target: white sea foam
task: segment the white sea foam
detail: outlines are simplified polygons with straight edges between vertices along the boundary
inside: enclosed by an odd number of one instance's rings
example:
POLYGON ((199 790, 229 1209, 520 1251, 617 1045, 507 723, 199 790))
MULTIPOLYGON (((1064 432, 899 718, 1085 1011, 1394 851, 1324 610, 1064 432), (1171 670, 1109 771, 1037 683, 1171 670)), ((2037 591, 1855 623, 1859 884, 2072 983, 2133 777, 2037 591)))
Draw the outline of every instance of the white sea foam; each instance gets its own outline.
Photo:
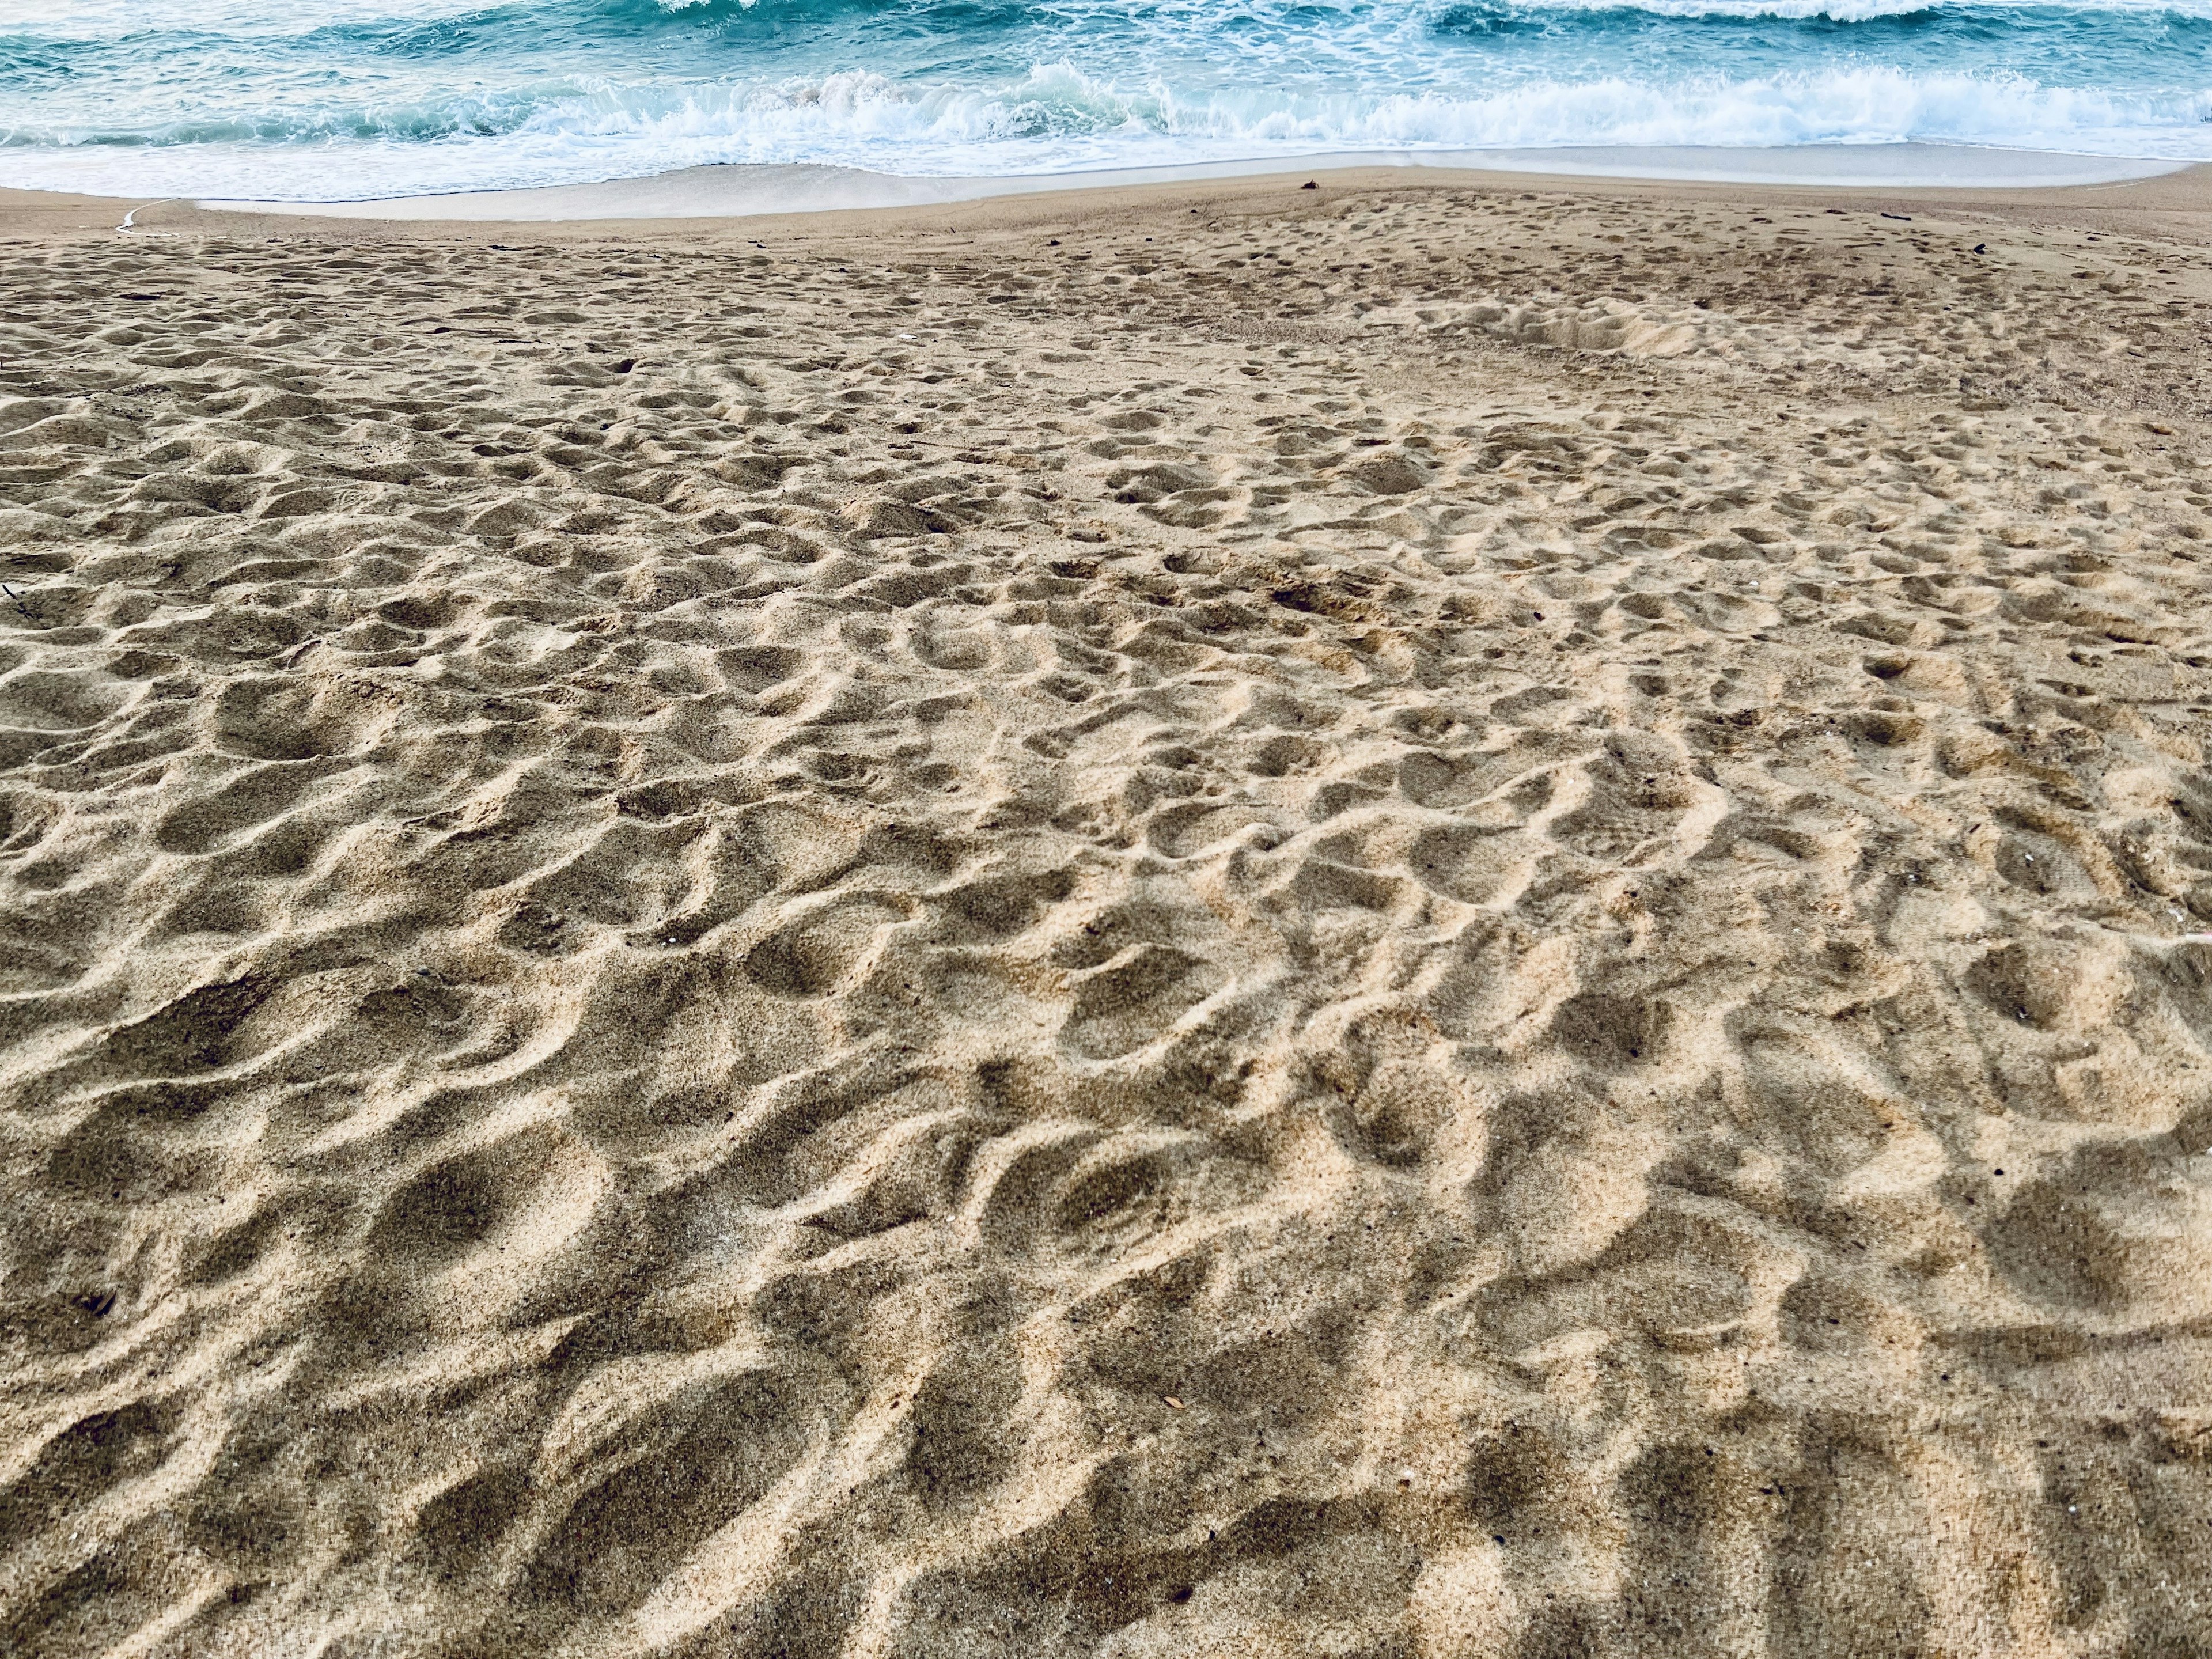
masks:
MULTIPOLYGON (((43 39, 93 39, 167 28, 244 40, 352 25, 464 19, 507 12, 525 20, 551 9, 548 0, 73 0, 61 7, 48 0, 0 0, 0 36, 20 33, 43 39)), ((2030 10, 2059 15, 2137 13, 2212 19, 2212 0, 1488 0, 1498 10, 1538 17, 1548 13, 1636 13, 1685 20, 1729 18, 1856 21, 1907 16, 1937 10, 1985 12, 1996 21, 2030 10)), ((1053 15, 1078 16, 1110 3, 1118 12, 1164 15, 1187 10, 1196 18, 1218 22, 1225 9, 1210 0, 1146 0, 1132 9, 1121 0, 1055 0, 1053 15)), ((1358 16, 1377 9, 1364 0, 1298 0, 1297 9, 1306 15, 1358 16)), ((811 0, 733 0, 738 9, 806 12, 811 0)), ((650 0, 671 15, 704 11, 728 0, 650 0)), ((1261 4, 1249 9, 1263 15, 1270 8, 1261 4)), ((1425 7, 1404 8, 1417 16, 1425 7)))
POLYGON ((1984 11, 1997 21, 2030 10, 2093 17, 2106 14, 2160 14, 2212 20, 2212 0, 2020 0, 2016 4, 2000 0, 1529 0, 1525 9, 1531 12, 1627 12, 1685 20, 1729 19, 1820 20, 1847 23, 1911 16, 1939 10, 1984 11))
POLYGON ((46 0, 0 0, 0 36, 21 33, 46 40, 92 40, 146 33, 157 28, 188 28, 201 35, 248 40, 337 26, 455 18, 504 8, 524 9, 538 0, 195 0, 189 5, 173 0, 69 0, 65 5, 46 0))
POLYGON ((590 182, 717 162, 828 163, 909 174, 1006 176, 1344 152, 1608 146, 1759 147, 1916 141, 2188 161, 2212 159, 2212 54, 2205 46, 2212 0, 2092 0, 2069 6, 1866 0, 1034 0, 1030 10, 963 7, 915 47, 931 0, 896 14, 846 0, 79 0, 67 9, 0 0, 0 183, 121 193, 319 199, 590 182), (1931 22, 1885 33, 1850 26, 1924 12, 1931 22), (653 49, 625 52, 624 30, 653 33, 653 49), (1717 18, 1778 20, 1746 30, 1717 18), (1798 31, 1792 19, 1844 26, 1798 31))
POLYGON ((349 197, 579 182, 718 162, 826 162, 915 174, 986 175, 1159 165, 1331 151, 1585 146, 1773 146, 1924 141, 2094 154, 2212 159, 2212 92, 2155 100, 2040 87, 2017 78, 1911 76, 1878 68, 1662 88, 1619 80, 1528 85, 1486 97, 1349 94, 1293 96, 1263 88, 1118 88, 1054 64, 1003 91, 905 86, 865 69, 774 86, 691 88, 596 86, 532 103, 501 119, 503 130, 411 143, 423 112, 392 110, 382 139, 341 145, 223 143, 120 149, 108 145, 69 145, 5 152, 10 181, 46 187, 287 198, 349 197))

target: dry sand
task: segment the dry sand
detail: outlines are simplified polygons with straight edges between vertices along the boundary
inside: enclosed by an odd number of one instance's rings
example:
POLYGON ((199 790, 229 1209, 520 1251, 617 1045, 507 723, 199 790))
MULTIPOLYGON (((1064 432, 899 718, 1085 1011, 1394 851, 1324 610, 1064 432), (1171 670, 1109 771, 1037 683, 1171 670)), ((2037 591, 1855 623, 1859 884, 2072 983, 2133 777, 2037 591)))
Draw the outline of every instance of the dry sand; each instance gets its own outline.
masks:
POLYGON ((2203 175, 2073 195, 1930 198, 1331 175, 805 221, 488 229, 267 221, 14 196, 0 211, 1 832, 0 1646, 52 1655, 1443 1656, 2160 1656, 2212 1652, 2212 184, 2203 175))

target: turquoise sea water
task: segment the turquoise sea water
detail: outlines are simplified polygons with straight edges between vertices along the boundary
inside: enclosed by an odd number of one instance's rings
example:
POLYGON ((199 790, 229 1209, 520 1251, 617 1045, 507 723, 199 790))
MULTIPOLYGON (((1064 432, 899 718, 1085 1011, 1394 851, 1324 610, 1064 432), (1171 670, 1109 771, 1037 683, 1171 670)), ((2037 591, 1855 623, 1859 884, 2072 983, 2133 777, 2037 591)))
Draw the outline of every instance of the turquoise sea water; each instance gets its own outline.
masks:
POLYGON ((2093 5, 1862 0, 0 0, 0 184, 126 193, 331 198, 607 179, 709 162, 834 162, 902 173, 1010 174, 1360 150, 1607 144, 1780 145, 1918 141, 2212 160, 2212 0, 2110 0, 2093 5))

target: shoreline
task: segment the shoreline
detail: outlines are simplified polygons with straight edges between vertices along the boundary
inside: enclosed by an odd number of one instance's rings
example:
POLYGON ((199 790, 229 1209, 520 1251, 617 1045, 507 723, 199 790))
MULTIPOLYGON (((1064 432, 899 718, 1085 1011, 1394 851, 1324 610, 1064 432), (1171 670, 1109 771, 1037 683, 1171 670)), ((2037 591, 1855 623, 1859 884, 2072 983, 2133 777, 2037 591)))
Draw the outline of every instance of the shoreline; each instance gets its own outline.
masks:
POLYGON ((1009 198, 1271 178, 1285 174, 1399 170, 1439 179, 1463 174, 1802 187, 1949 189, 2051 189, 2131 183, 2188 170, 2188 162, 1911 143, 1898 145, 1813 145, 1741 149, 1711 146, 1607 146, 1414 152, 1342 151, 1146 167, 1119 167, 1047 174, 913 176, 817 164, 722 164, 586 184, 394 197, 354 202, 280 203, 240 198, 197 198, 208 210, 264 212, 333 218, 517 222, 615 218, 740 218, 814 212, 959 204, 1009 198))
MULTIPOLYGON (((2189 173, 2203 162, 1912 143, 1760 147, 1604 146, 1422 151, 1342 151, 1166 166, 1012 175, 898 175, 835 165, 724 163, 586 183, 424 193, 346 201, 187 196, 159 198, 210 212, 383 222, 494 223, 659 219, 731 219, 926 207, 1149 187, 1188 187, 1299 174, 1397 173, 1426 184, 1519 177, 1559 180, 1853 190, 2069 190, 2132 185, 2189 173)), ((26 196, 70 195, 33 189, 26 196)))
POLYGON ((1987 223, 2016 221, 2199 239, 2212 227, 2212 163, 2100 182, 1971 182, 1929 178, 1913 185, 1853 184, 1837 178, 1753 180, 1613 173, 1567 173, 1394 164, 1306 166, 1267 173, 1133 177, 1115 173, 1035 180, 990 195, 884 201, 869 193, 876 185, 925 183, 825 170, 839 190, 828 199, 798 188, 820 182, 808 169, 788 169, 777 192, 739 196, 747 168, 695 169, 648 181, 350 204, 264 204, 76 195, 0 186, 0 239, 178 237, 453 240, 492 245, 526 224, 538 238, 587 242, 614 235, 676 247, 721 239, 854 246, 885 235, 951 233, 991 237, 1123 220, 1165 210, 1271 215, 1358 195, 1384 194, 1408 201, 1464 192, 1494 198, 1533 192, 1556 200, 1726 204, 1738 210, 1816 205, 1853 212, 1936 212, 1987 223))

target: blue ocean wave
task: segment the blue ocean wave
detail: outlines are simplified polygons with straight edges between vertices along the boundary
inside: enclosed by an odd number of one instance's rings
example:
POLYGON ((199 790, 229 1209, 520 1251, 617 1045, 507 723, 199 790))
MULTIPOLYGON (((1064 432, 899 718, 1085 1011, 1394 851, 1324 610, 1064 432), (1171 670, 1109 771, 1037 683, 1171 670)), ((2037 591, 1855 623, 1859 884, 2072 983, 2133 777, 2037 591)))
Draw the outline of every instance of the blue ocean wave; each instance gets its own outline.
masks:
POLYGON ((0 184, 181 193, 330 197, 580 181, 715 161, 829 161, 908 173, 1008 173, 1328 151, 1658 143, 1744 145, 1930 141, 2212 160, 2212 0, 2097 0, 2081 5, 1973 3, 1972 0, 83 0, 53 16, 0 0, 0 184))

